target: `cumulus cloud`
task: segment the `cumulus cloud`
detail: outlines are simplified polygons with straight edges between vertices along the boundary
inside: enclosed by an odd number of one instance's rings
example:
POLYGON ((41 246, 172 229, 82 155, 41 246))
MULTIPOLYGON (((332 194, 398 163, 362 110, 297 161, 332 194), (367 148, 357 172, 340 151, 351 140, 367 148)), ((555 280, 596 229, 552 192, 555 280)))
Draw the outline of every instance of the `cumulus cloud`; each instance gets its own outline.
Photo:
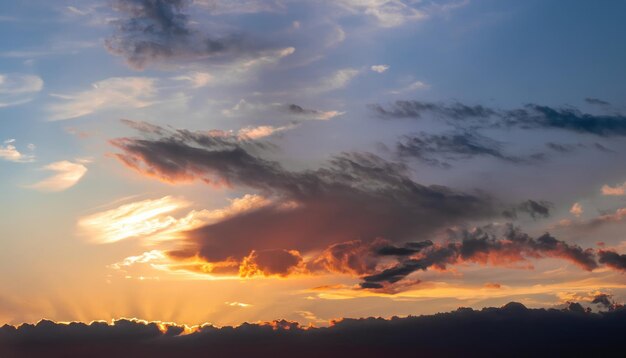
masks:
MULTIPOLYGON (((448 313, 387 319, 379 318, 341 319, 330 321, 327 327, 305 327, 296 322, 282 320, 250 324, 246 323, 236 327, 217 327, 207 324, 190 327, 169 322, 149 322, 133 319, 114 320, 110 323, 98 321, 87 324, 78 322, 60 323, 43 320, 34 325, 28 324, 0 327, 0 353, 4 356, 66 356, 68 351, 78 356, 103 357, 134 355, 156 357, 187 356, 202 356, 209 352, 216 356, 248 356, 315 357, 327 355, 342 357, 358 355, 362 357, 401 356, 413 356, 417 347, 423 356, 507 356, 513 353, 524 356, 536 356, 538 352, 546 356, 612 356, 623 348, 623 332, 626 328, 626 311, 619 307, 608 312, 592 313, 578 303, 571 303, 563 309, 530 309, 519 303, 511 302, 499 308, 490 307, 477 310, 463 307, 448 313)), ((316 316, 308 312, 303 313, 309 320, 316 316)))
POLYGON ((87 170, 85 164, 90 161, 84 160, 78 160, 74 162, 65 160, 52 163, 45 166, 41 169, 54 172, 57 173, 34 184, 28 185, 28 188, 49 192, 57 192, 66 190, 73 186, 86 174, 87 170))
MULTIPOLYGON (((35 156, 32 154, 25 154, 21 152, 16 148, 14 139, 9 139, 4 141, 4 144, 0 144, 0 158, 8 161, 22 163, 28 162, 32 162, 35 160, 35 156)), ((31 144, 28 146, 32 153, 34 149, 34 145, 31 144)))
POLYGON ((610 267, 614 269, 626 272, 626 254, 620 254, 614 251, 608 250, 600 250, 598 254, 599 258, 599 262, 605 264, 610 267))
POLYGON ((0 74, 0 108, 23 104, 32 101, 34 95, 43 89, 44 83, 42 79, 35 75, 17 74, 0 74))
POLYGON ((91 89, 68 94, 52 94, 61 101, 50 106, 49 110, 51 114, 50 120, 63 120, 76 118, 94 113, 103 110, 125 108, 143 108, 153 104, 156 91, 155 85, 157 81, 153 78, 135 77, 115 77, 93 83, 91 89))
POLYGON ((389 65, 373 65, 369 68, 373 71, 379 73, 383 73, 387 71, 390 67, 389 65))
POLYGON ((480 105, 468 105, 457 102, 449 104, 413 100, 411 101, 397 101, 387 106, 377 104, 369 107, 381 118, 410 118, 419 119, 429 114, 449 122, 454 125, 471 125, 477 128, 491 128, 512 127, 524 129, 553 129, 594 135, 604 137, 626 135, 626 118, 623 114, 599 115, 584 113, 575 108, 556 108, 535 104, 529 104, 521 108, 509 110, 503 110, 491 108, 480 105))
POLYGON ((622 183, 624 184, 617 185, 615 186, 603 185, 601 189, 603 195, 610 196, 622 196, 626 194, 626 182, 622 183))
POLYGON ((577 217, 580 217, 583 213, 583 208, 581 204, 577 202, 578 203, 574 203, 572 207, 570 209, 570 213, 573 215, 577 217))
POLYGON ((151 64, 166 64, 174 61, 185 63, 216 61, 227 62, 242 59, 253 59, 265 56, 269 49, 260 43, 240 34, 207 34, 195 28, 185 12, 190 2, 185 0, 116 0, 113 7, 119 13, 120 18, 113 22, 116 27, 115 33, 106 40, 106 48, 112 53, 123 57, 130 66, 136 69, 142 69, 151 64))

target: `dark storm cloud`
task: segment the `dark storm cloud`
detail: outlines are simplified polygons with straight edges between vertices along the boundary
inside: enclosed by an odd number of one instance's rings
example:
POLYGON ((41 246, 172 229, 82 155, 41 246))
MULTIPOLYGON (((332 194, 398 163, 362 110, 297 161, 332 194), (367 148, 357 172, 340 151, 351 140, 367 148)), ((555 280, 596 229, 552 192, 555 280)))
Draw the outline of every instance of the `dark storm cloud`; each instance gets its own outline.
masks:
POLYGON ((604 264, 612 268, 617 270, 626 272, 626 254, 618 254, 617 252, 608 250, 600 250, 598 254, 599 258, 599 262, 604 264))
POLYGON ((341 319, 324 328, 305 328, 294 322, 280 321, 219 328, 207 325, 190 334, 181 335, 182 327, 170 324, 162 333, 157 323, 123 320, 111 324, 96 322, 87 325, 81 323, 59 324, 49 321, 42 321, 35 325, 7 326, 0 328, 0 355, 8 357, 32 357, 36 356, 55 357, 120 357, 124 356, 151 357, 193 356, 240 357, 352 357, 413 356, 417 353, 422 357, 462 356, 467 357, 506 356, 619 356, 623 349, 623 333, 626 329, 626 310, 620 308, 607 312, 593 314, 574 302, 564 309, 529 309, 519 303, 510 303, 500 308, 485 308, 478 310, 463 307, 448 313, 387 319, 377 318, 341 319))
POLYGON ((453 161, 472 158, 478 156, 484 156, 496 158, 508 162, 518 164, 527 164, 535 162, 541 158, 540 156, 521 157, 508 155, 503 152, 503 144, 497 141, 482 135, 474 131, 458 131, 445 134, 431 134, 423 132, 419 134, 403 136, 396 146, 396 152, 399 156, 404 158, 409 157, 418 159, 430 165, 445 167, 451 166, 447 161, 453 161))
POLYGON ((243 36, 230 34, 221 36, 204 34, 191 26, 188 15, 184 13, 191 0, 113 0, 113 7, 121 15, 121 19, 113 21, 117 32, 106 40, 105 45, 111 53, 124 57, 130 66, 137 69, 142 69, 152 63, 167 62, 171 60, 192 61, 207 61, 214 58, 230 58, 243 57, 256 54, 263 49, 258 45, 258 41, 252 41, 243 36))
POLYGON ((385 107, 378 104, 370 106, 374 113, 382 118, 413 118, 418 119, 423 118, 425 114, 430 114, 443 119, 456 126, 478 128, 493 128, 512 127, 526 129, 557 129, 580 133, 591 134, 601 136, 626 136, 626 116, 621 114, 607 115, 599 115, 584 113, 575 108, 556 108, 534 104, 529 104, 520 109, 506 110, 494 109, 482 106, 470 106, 458 102, 450 104, 416 101, 397 101, 385 107))
POLYGON ((596 98, 588 97, 584 99, 586 100, 585 101, 590 104, 604 106, 610 105, 610 103, 609 102, 596 98))
POLYGON ((145 175, 171 182, 196 180, 257 190, 265 195, 276 199, 276 204, 235 216, 190 232, 189 239, 198 246, 198 252, 188 252, 189 256, 197 254, 208 260, 223 260, 229 257, 242 258, 252 250, 286 249, 306 252, 357 239, 370 241, 380 237, 398 242, 406 241, 425 236, 437 229, 465 221, 492 217, 499 212, 492 200, 484 195, 462 193, 443 186, 425 186, 414 182, 403 164, 389 162, 369 153, 345 153, 334 158, 319 169, 296 171, 288 170, 278 163, 261 157, 259 149, 246 142, 241 143, 206 132, 202 133, 178 130, 157 138, 124 138, 113 140, 112 144, 121 150, 116 157, 127 166, 145 175))
MULTIPOLYGON (((531 258, 559 258, 572 262, 585 270, 590 271, 598 267, 593 249, 586 249, 558 240, 547 233, 537 238, 531 237, 510 225, 506 225, 502 233, 490 226, 469 231, 451 232, 451 241, 445 244, 428 246, 419 250, 419 254, 400 262, 395 266, 374 274, 364 277, 364 281, 370 283, 386 283, 393 284, 420 270, 425 271, 432 267, 444 269, 449 265, 453 265, 464 262, 472 262, 495 265, 509 265, 513 263, 524 262, 531 258)), ((397 253, 404 253, 398 249, 397 253)))

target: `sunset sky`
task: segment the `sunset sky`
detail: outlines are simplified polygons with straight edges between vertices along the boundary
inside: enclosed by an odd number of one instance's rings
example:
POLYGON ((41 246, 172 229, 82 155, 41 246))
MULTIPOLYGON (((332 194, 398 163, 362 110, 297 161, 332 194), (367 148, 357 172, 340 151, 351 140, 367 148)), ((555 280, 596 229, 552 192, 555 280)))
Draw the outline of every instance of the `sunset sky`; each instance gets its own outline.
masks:
POLYGON ((427 314, 465 307, 481 308, 516 301, 533 308, 559 307, 575 300, 595 309, 594 298, 604 293, 617 302, 626 301, 626 49, 624 45, 626 2, 458 0, 80 0, 0 1, 0 325, 42 320, 90 322, 128 317, 181 323, 227 325, 283 319, 321 326, 336 318, 427 314))

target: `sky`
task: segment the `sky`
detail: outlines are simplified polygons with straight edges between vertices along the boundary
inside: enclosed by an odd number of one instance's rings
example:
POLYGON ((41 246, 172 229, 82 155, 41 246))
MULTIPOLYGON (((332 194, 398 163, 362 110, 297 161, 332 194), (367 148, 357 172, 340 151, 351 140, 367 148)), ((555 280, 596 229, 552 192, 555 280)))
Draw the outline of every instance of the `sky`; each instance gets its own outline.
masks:
POLYGON ((626 174, 622 154, 626 149, 626 62, 624 2, 552 1, 430 0, 162 0, 58 1, 26 0, 0 4, 0 322, 14 325, 46 319, 63 322, 127 318, 220 326, 283 319, 320 327, 337 318, 388 317, 448 312, 461 306, 479 309, 515 301, 534 308, 560 307, 576 300, 597 311, 599 296, 621 303, 626 297, 626 174))

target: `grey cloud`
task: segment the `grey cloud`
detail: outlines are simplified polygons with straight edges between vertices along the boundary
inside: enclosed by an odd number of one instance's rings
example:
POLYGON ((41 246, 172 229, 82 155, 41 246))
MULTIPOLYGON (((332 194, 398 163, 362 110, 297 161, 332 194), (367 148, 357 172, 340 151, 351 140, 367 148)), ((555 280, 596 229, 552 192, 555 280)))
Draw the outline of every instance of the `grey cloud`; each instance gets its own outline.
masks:
POLYGON ((422 357, 462 356, 467 357, 503 356, 617 356, 623 350, 623 333, 626 329, 626 310, 619 308, 608 312, 592 313, 576 302, 563 309, 530 309, 519 303, 511 302, 499 308, 490 307, 479 310, 460 308, 452 312, 418 316, 383 318, 338 319, 328 327, 303 327, 297 323, 284 320, 262 323, 245 323, 237 327, 204 325, 191 334, 184 334, 181 325, 118 319, 112 324, 102 322, 62 324, 44 320, 35 325, 25 324, 17 327, 6 325, 0 328, 0 355, 8 357, 120 357, 124 356, 151 357, 193 356, 240 357, 248 356, 267 357, 349 357, 414 356, 417 349, 422 357), (164 325, 165 331, 158 329, 164 325))
POLYGON ((546 201, 541 201, 527 200, 514 207, 503 212, 503 217, 510 219, 514 219, 518 217, 518 213, 523 213, 528 214, 531 218, 535 219, 540 218, 546 218, 550 216, 550 211, 554 204, 546 201))
MULTIPOLYGON (((242 257, 252 250, 293 249, 303 252, 323 249, 331 245, 357 239, 368 241, 381 237, 392 241, 401 242, 424 236, 439 228, 472 220, 488 218, 498 214, 498 204, 483 194, 467 194, 442 186, 425 186, 415 182, 409 177, 408 168, 402 164, 389 162, 370 153, 345 153, 335 157, 316 170, 290 171, 277 162, 261 158, 263 144, 235 141, 206 132, 202 133, 177 130, 156 138, 122 138, 111 141, 120 151, 116 157, 127 166, 145 175, 172 182, 196 180, 253 189, 277 199, 277 203, 203 227, 189 233, 190 240, 198 246, 199 254, 208 260, 222 260, 228 257, 242 257), (297 203, 287 211, 281 204, 292 202, 297 203)), ((155 131, 150 129, 148 136, 155 131)))
POLYGON ((431 134, 423 132, 415 135, 409 135, 402 137, 396 146, 396 153, 401 157, 408 157, 415 158, 430 165, 443 167, 446 168, 451 166, 447 161, 454 161, 476 157, 478 156, 495 158, 504 161, 516 164, 529 164, 539 160, 543 157, 539 155, 521 157, 523 156, 512 156, 504 153, 502 143, 482 135, 474 131, 469 131, 459 131, 443 134, 431 134))
POLYGON ((478 105, 471 106, 456 102, 451 104, 416 101, 397 101, 386 107, 377 104, 370 107, 376 115, 382 118, 411 118, 420 119, 426 114, 432 114, 456 126, 479 128, 493 128, 512 127, 526 129, 555 129, 601 136, 626 136, 626 118, 623 114, 605 115, 597 115, 584 113, 575 108, 556 108, 534 104, 529 104, 520 109, 506 110, 494 109, 478 105))
POLYGON ((392 284, 404 279, 409 275, 417 271, 425 271, 432 267, 444 268, 448 265, 452 265, 464 262, 476 262, 496 264, 522 262, 530 258, 539 258, 552 257, 564 259, 570 261, 584 269, 590 271, 598 267, 593 249, 586 249, 558 240, 549 234, 545 234, 537 238, 531 237, 508 224, 500 234, 492 225, 470 231, 451 232, 451 243, 429 246, 419 251, 419 254, 402 261, 395 266, 363 278, 365 283, 392 284))
POLYGON ((618 254, 617 252, 608 250, 600 250, 598 254, 599 258, 599 262, 604 264, 614 269, 626 272, 626 254, 618 254))
POLYGON ((190 26, 189 16, 184 12, 191 1, 187 0, 114 0, 113 5, 114 9, 121 15, 121 19, 114 21, 116 32, 105 41, 106 48, 112 53, 124 57, 130 66, 137 69, 142 69, 153 63, 161 63, 177 60, 185 62, 208 61, 219 58, 223 60, 256 55, 265 49, 258 43, 238 34, 214 35, 204 34, 190 26))
POLYGON ((596 98, 589 97, 585 98, 585 100, 587 103, 595 105, 606 106, 610 105, 610 103, 609 102, 596 98))

